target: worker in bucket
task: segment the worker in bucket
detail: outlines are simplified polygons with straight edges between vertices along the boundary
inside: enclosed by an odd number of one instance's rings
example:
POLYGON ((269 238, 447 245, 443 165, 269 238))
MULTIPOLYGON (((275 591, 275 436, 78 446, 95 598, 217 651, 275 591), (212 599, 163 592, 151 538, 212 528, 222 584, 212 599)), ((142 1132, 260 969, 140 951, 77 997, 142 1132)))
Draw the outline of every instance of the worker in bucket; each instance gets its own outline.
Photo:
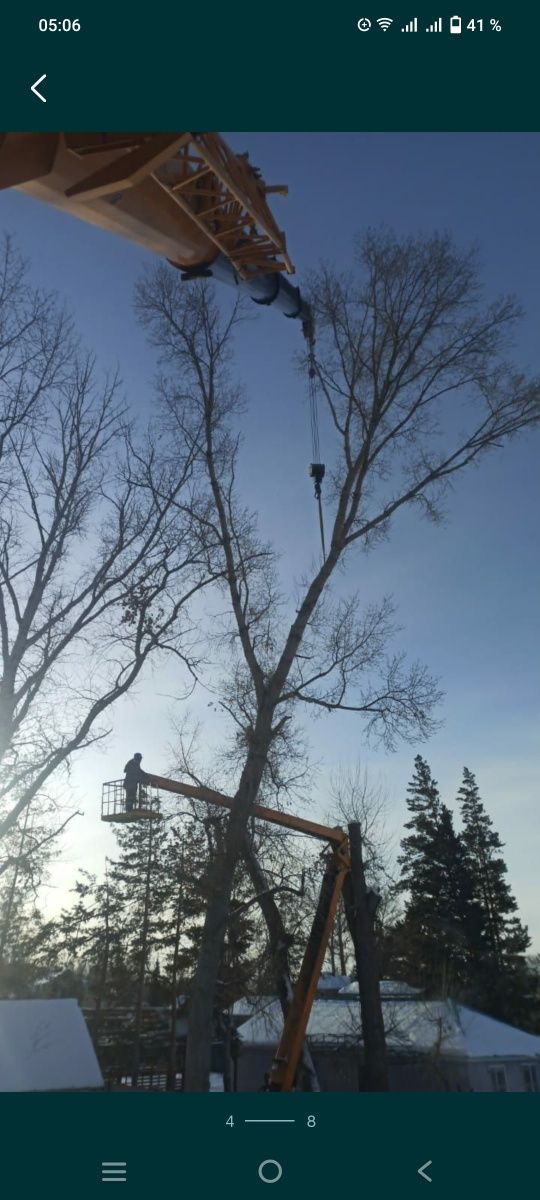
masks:
POLYGON ((137 752, 133 756, 126 764, 124 770, 124 785, 126 801, 126 811, 131 812, 135 807, 140 807, 142 802, 146 800, 146 790, 141 788, 141 784, 147 781, 148 777, 141 767, 142 755, 137 752))

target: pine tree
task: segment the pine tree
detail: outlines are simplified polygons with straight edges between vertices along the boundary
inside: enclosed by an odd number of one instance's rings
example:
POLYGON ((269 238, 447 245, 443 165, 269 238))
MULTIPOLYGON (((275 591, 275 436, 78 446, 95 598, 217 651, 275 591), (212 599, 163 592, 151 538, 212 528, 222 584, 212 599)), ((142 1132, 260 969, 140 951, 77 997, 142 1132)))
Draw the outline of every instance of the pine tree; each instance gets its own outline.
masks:
POLYGON ((167 891, 163 860, 167 839, 167 829, 164 821, 149 821, 119 827, 116 834, 120 849, 120 857, 112 866, 111 876, 123 895, 127 959, 134 982, 132 1001, 134 1009, 132 1059, 132 1085, 136 1087, 140 1061, 144 1002, 151 968, 152 952, 156 946, 167 891))
MULTIPOLYGON (((50 974, 50 970, 55 968, 54 956, 49 956, 50 935, 51 923, 45 920, 32 895, 25 895, 22 890, 17 892, 9 923, 9 935, 5 938, 2 955, 0 959, 0 998, 29 998, 36 995, 36 990, 42 979, 50 974)), ((2 928, 1 911, 3 897, 0 896, 0 929, 2 928)), ((7 928, 7 920, 3 928, 7 928)))
POLYGON ((527 990, 527 967, 524 955, 530 943, 527 927, 522 924, 517 914, 518 906, 507 880, 507 867, 501 852, 504 847, 482 802, 474 774, 464 767, 463 781, 458 793, 463 823, 462 841, 470 875, 473 881, 474 897, 482 915, 482 957, 477 980, 478 1003, 487 1011, 506 1020, 518 1020, 523 1014, 523 992, 527 990))
POLYGON ((170 1014, 167 1083, 168 1090, 175 1090, 178 1069, 176 1024, 178 1015, 178 998, 188 990, 188 981, 193 971, 195 959, 193 945, 202 921, 203 909, 201 902, 199 880, 204 870, 206 845, 201 826, 194 820, 179 818, 171 822, 162 865, 165 892, 161 918, 157 924, 158 942, 163 968, 163 975, 170 1014))
POLYGON ((67 973, 72 972, 81 982, 81 996, 86 1007, 91 1011, 90 1028, 95 1040, 99 1035, 102 1010, 105 1005, 126 1003, 125 984, 123 995, 119 989, 119 980, 115 976, 115 966, 121 958, 124 934, 124 912, 121 894, 107 871, 103 881, 98 881, 95 875, 81 869, 72 890, 76 899, 71 905, 63 908, 58 918, 53 921, 48 951, 52 962, 56 957, 57 966, 67 973))

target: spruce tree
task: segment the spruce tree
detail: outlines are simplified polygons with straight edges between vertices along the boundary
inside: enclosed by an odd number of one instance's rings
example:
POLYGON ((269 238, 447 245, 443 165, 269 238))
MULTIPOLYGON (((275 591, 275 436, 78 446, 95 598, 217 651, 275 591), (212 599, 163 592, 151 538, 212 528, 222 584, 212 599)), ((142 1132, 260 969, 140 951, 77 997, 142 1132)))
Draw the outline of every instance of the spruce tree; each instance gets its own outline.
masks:
POLYGON ((467 994, 471 963, 479 954, 480 923, 464 849, 454 829, 452 815, 447 806, 442 803, 437 784, 426 761, 418 755, 415 760, 415 773, 408 787, 407 805, 411 816, 405 827, 408 832, 402 843, 400 888, 408 894, 404 917, 399 928, 398 946, 401 959, 401 971, 409 982, 420 984, 433 993, 467 994))
POLYGON ((477 982, 478 1003, 487 1011, 503 1019, 517 1021, 524 1016, 523 992, 527 990, 527 967, 524 955, 530 942, 527 928, 522 924, 517 914, 517 903, 506 878, 507 867, 501 852, 504 847, 482 802, 474 774, 464 767, 462 784, 458 793, 463 823, 462 841, 470 876, 473 882, 474 899, 482 915, 482 955, 477 982))
POLYGON ((441 801, 436 781, 432 777, 428 763, 418 754, 415 759, 415 771, 412 779, 407 788, 408 797, 407 806, 411 816, 404 826, 410 832, 403 838, 401 845, 403 852, 398 860, 401 867, 401 888, 409 892, 410 904, 420 916, 424 902, 428 912, 439 882, 434 862, 433 847, 436 840, 441 811, 441 801))

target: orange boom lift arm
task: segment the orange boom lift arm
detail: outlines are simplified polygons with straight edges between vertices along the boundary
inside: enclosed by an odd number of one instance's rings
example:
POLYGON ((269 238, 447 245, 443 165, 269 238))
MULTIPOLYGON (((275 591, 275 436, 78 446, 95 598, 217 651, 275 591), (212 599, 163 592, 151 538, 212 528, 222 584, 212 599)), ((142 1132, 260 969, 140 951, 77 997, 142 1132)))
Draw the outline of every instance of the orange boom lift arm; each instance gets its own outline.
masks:
MULTIPOLYGON (((270 1091, 289 1091, 293 1088, 312 1007, 339 901, 345 881, 350 871, 349 839, 343 828, 335 828, 256 804, 250 812, 253 817, 309 836, 328 844, 328 854, 318 902, 302 963, 270 1074, 270 1091)), ((231 810, 235 806, 232 798, 208 788, 184 784, 166 777, 145 773, 145 785, 231 810)), ((101 818, 106 821, 136 820, 149 816, 158 816, 157 808, 142 806, 127 814, 124 808, 123 780, 104 784, 104 798, 101 818)))

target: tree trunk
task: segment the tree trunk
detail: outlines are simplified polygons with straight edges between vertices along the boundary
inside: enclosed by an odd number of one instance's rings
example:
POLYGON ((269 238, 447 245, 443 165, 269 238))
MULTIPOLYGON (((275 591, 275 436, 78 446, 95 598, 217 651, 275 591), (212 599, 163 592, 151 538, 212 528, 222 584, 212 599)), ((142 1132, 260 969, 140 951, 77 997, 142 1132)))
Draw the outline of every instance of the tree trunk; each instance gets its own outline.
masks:
POLYGON ((185 1087, 187 1091, 208 1092, 216 985, 225 936, 235 870, 241 854, 249 815, 257 796, 267 758, 272 735, 271 726, 272 706, 268 706, 259 713, 253 734, 251 744, 227 827, 222 853, 217 854, 209 870, 209 896, 198 961, 191 992, 186 1055, 185 1087))
POLYGON ((335 930, 333 927, 330 939, 329 947, 330 961, 331 971, 333 976, 337 976, 337 964, 335 948, 335 930))
MULTIPOLYGON (((293 992, 288 955, 290 940, 285 928, 281 914, 269 886, 269 882, 259 861, 248 836, 244 838, 243 854, 244 860, 258 899, 259 906, 267 926, 276 990, 284 1019, 288 1013, 293 992)), ((303 1090, 317 1092, 321 1090, 315 1066, 308 1045, 304 1043, 300 1067, 306 1084, 303 1090)))
POLYGON ((176 1090, 177 1056, 177 1037, 176 1033, 177 1019, 177 985, 178 963, 182 910, 183 892, 182 883, 180 883, 177 901, 177 905, 172 969, 170 1023, 169 1056, 169 1065, 167 1085, 167 1089, 172 1091, 176 1090))
POLYGON ((348 825, 351 857, 351 871, 344 886, 344 897, 348 922, 355 950, 359 989, 363 1038, 365 1091, 388 1091, 389 1087, 384 1025, 379 986, 378 958, 373 925, 374 913, 370 909, 363 864, 361 831, 359 822, 353 822, 348 825))
POLYGON ((222 1027, 223 1063, 223 1088, 224 1092, 233 1092, 233 1067, 232 1046, 231 1025, 230 1020, 226 1018, 223 1022, 222 1027))
POLYGON ((104 936, 103 955, 99 975, 97 991, 92 1022, 92 1034, 95 1046, 97 1051, 97 1042, 100 1030, 103 999, 107 982, 110 948, 109 894, 108 883, 106 889, 106 903, 104 929, 104 936))
POLYGON ((347 976, 347 966, 343 933, 343 907, 340 902, 337 915, 337 935, 339 952, 340 968, 340 972, 342 976, 347 976))

